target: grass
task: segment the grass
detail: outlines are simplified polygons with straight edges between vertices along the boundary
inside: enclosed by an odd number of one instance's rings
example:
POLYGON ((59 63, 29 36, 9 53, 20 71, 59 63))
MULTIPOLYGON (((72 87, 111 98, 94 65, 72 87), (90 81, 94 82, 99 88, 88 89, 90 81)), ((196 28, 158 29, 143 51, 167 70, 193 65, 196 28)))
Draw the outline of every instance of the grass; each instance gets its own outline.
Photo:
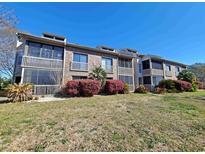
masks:
POLYGON ((89 151, 205 151, 205 90, 193 93, 184 93, 160 95, 150 94, 131 94, 111 96, 97 96, 90 98, 71 98, 65 101, 56 102, 34 103, 0 104, 0 151, 89 151))

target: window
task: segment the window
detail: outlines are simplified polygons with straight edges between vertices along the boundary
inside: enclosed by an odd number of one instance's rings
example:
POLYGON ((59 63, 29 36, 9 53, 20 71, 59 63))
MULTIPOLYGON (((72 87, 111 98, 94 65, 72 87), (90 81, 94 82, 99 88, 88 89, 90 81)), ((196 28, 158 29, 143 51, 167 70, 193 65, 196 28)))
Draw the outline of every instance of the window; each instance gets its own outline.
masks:
POLYGON ((150 69, 150 64, 149 60, 146 60, 142 62, 143 70, 148 69, 150 69))
POLYGON ((61 71, 42 70, 40 69, 31 69, 25 68, 24 72, 24 76, 23 80, 25 80, 22 82, 27 83, 31 83, 35 85, 55 85, 60 84, 61 78, 62 78, 62 74, 61 71))
POLYGON ((162 79, 163 81, 163 76, 153 76, 153 82, 154 86, 157 86, 162 79))
POLYGON ((133 83, 133 77, 131 76, 127 76, 119 75, 119 80, 121 80, 130 85, 134 84, 133 83))
POLYGON ((161 69, 162 71, 163 67, 162 62, 154 61, 152 59, 152 68, 155 69, 161 69))
POLYGON ((124 59, 119 59, 118 66, 119 64, 119 68, 120 67, 132 68, 132 60, 124 59))
POLYGON ((102 68, 106 70, 112 71, 112 67, 113 63, 111 58, 102 58, 102 68))
POLYGON ((46 58, 52 58, 52 51, 53 47, 49 45, 44 45, 42 46, 41 57, 46 58))
POLYGON ((180 67, 176 66, 175 68, 177 73, 178 72, 179 74, 180 70, 180 67))
POLYGON ((107 66, 105 65, 109 66, 112 66, 112 59, 110 58, 102 58, 102 66, 107 66))
POLYGON ((139 64, 139 73, 142 73, 142 64, 139 64))
MULTIPOLYGON (((36 79, 38 79, 37 75, 38 77, 38 71, 36 70, 31 70, 31 83, 36 84, 38 84, 38 80, 36 79)), ((29 76, 28 75, 28 77, 29 77, 29 76)))
POLYGON ((166 71, 171 71, 171 65, 166 65, 166 71))
POLYGON ((75 80, 80 80, 87 79, 87 76, 72 76, 72 79, 75 80))
POLYGON ((143 83, 146 84, 151 84, 151 77, 149 76, 144 76, 143 79, 143 83))
POLYGON ((24 73, 23 82, 26 83, 31 83, 36 85, 37 83, 37 77, 38 73, 37 70, 28 69, 24 69, 24 73))
POLYGON ((38 84, 41 85, 48 85, 50 83, 51 85, 49 75, 49 71, 43 70, 39 70, 38 75, 38 84))
POLYGON ((64 49, 60 47, 54 47, 53 56, 54 59, 58 59, 62 60, 63 58, 63 53, 64 49))
POLYGON ((63 58, 63 54, 64 48, 50 45, 43 44, 31 42, 29 42, 28 45, 29 45, 28 52, 28 56, 40 57, 45 58, 54 59, 58 59, 62 60, 63 58))
POLYGON ((88 63, 88 55, 76 53, 74 53, 73 61, 77 62, 88 63))
POLYGON ((144 84, 142 83, 142 79, 143 78, 139 77, 139 85, 140 85, 144 84))
POLYGON ((30 42, 28 43, 29 47, 28 50, 28 54, 29 56, 40 57, 41 48, 41 44, 37 43, 30 42))

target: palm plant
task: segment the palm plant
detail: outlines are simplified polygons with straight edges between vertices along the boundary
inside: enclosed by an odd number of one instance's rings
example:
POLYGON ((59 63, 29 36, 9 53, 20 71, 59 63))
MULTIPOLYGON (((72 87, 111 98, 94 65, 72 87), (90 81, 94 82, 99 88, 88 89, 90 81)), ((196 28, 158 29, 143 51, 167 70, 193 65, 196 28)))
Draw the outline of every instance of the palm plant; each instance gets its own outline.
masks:
POLYGON ((32 99, 32 85, 30 84, 16 84, 12 85, 9 85, 7 89, 8 91, 8 97, 9 101, 14 102, 20 102, 30 100, 32 99))
POLYGON ((89 74, 89 78, 93 79, 98 80, 101 82, 101 88, 103 88, 105 86, 107 74, 105 70, 100 66, 97 67, 89 74))

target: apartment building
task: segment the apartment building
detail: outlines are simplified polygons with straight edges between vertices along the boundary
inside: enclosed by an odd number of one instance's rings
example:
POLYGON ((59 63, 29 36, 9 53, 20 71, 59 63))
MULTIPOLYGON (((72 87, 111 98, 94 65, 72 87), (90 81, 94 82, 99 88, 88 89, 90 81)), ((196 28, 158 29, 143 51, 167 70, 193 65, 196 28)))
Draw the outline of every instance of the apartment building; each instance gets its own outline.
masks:
POLYGON ((180 72, 185 69, 186 69, 187 66, 183 64, 176 62, 164 59, 160 57, 156 56, 143 55, 141 58, 139 65, 139 71, 138 75, 139 85, 141 84, 145 85, 148 89, 153 90, 154 90, 155 86, 158 85, 159 82, 164 79, 168 79, 177 80, 177 77, 179 73, 180 72))
POLYGON ((65 37, 47 33, 43 33, 41 37, 25 33, 18 33, 18 39, 14 75, 13 82, 20 83, 32 83, 34 86, 34 94, 40 95, 47 94, 52 94, 69 80, 74 80, 87 79, 89 74, 97 66, 102 66, 107 73, 107 79, 118 79, 128 83, 131 92, 142 83, 150 89, 152 89, 162 79, 176 79, 177 73, 186 68, 186 65, 171 61, 166 60, 158 57, 141 55, 136 50, 127 48, 123 49, 116 49, 104 46, 98 46, 94 48, 84 46, 67 42, 65 37))

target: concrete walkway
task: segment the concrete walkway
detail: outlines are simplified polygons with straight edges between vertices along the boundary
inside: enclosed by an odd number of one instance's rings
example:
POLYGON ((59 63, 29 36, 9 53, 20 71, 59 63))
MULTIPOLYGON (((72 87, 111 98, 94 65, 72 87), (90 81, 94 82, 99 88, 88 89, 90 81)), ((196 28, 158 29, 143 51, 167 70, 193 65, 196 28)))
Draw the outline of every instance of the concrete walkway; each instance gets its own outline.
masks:
POLYGON ((62 101, 67 99, 65 98, 59 98, 52 96, 47 96, 43 97, 39 97, 39 100, 35 100, 35 102, 45 102, 58 101, 62 101))
POLYGON ((0 103, 5 103, 7 101, 7 97, 0 97, 0 103))
MULTIPOLYGON (((47 96, 43 97, 39 97, 39 99, 38 100, 34 100, 28 101, 26 102, 47 102, 58 101, 62 101, 67 99, 65 98, 59 98, 51 96, 47 96)), ((6 103, 7 101, 7 97, 0 97, 0 105, 2 103, 6 103)))

